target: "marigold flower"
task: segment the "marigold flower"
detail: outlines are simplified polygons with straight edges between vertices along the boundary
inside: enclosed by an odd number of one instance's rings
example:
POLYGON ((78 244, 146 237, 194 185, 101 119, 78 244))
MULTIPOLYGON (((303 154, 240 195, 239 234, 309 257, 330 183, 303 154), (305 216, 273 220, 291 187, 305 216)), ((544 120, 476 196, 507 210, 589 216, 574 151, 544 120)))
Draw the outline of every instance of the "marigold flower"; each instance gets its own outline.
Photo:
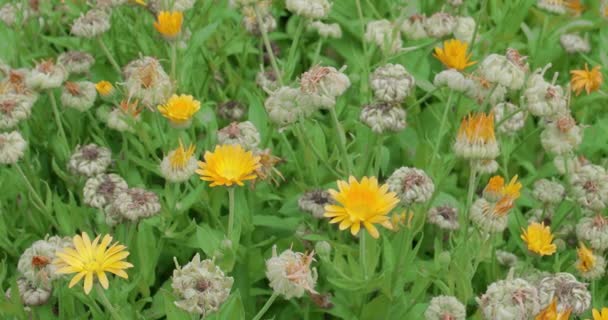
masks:
POLYGON ((390 228, 390 223, 388 214, 399 202, 396 193, 388 191, 389 187, 387 184, 379 185, 376 177, 363 177, 359 182, 355 177, 350 176, 348 182, 341 180, 337 182, 338 187, 338 191, 330 189, 329 192, 332 197, 338 204, 332 204, 325 206, 325 217, 331 218, 330 223, 336 223, 340 222, 339 227, 340 230, 350 229, 352 235, 357 235, 362 225, 365 227, 372 237, 376 238, 380 237, 377 228, 373 225, 378 223, 390 228))
POLYGON ((105 97, 109 96, 113 93, 114 89, 113 85, 108 81, 103 80, 98 82, 95 85, 95 87, 100 96, 105 97))
POLYGON ((171 122, 171 124, 177 127, 186 127, 190 125, 192 118, 196 112, 198 112, 200 108, 200 102, 196 100, 190 95, 174 95, 167 101, 166 105, 157 106, 160 113, 171 122))
POLYGON ((595 66, 590 71, 586 63, 584 70, 574 70, 570 71, 571 77, 571 82, 572 90, 575 91, 577 96, 584 90, 588 94, 599 89, 603 81, 603 77, 600 71, 601 66, 595 66))
POLYGON ((159 33, 168 40, 172 40, 176 38, 180 34, 182 26, 183 20, 183 13, 178 11, 160 11, 157 16, 157 21, 154 22, 154 26, 159 33))
POLYGON ((541 223, 533 222, 526 228, 528 229, 523 229, 523 233, 520 238, 526 243, 529 250, 542 256, 547 255, 551 255, 556 252, 556 245, 552 243, 553 239, 553 234, 552 234, 549 226, 545 226, 541 221, 541 223))
POLYGON ((592 310, 593 320, 608 320, 608 308, 602 308, 600 312, 596 309, 594 309, 592 310))
POLYGON ((470 61, 472 54, 467 54, 468 50, 468 44, 459 40, 455 39, 444 41, 443 48, 435 47, 433 56, 441 62, 448 68, 459 70, 463 70, 469 66, 473 65, 477 62, 473 61, 470 61))
POLYGON ((73 243, 75 248, 67 247, 56 253, 57 259, 53 262, 58 268, 57 273, 62 274, 76 274, 69 283, 70 288, 84 278, 84 288, 85 294, 89 294, 92 288, 95 276, 104 289, 109 288, 109 282, 105 272, 112 273, 124 279, 128 279, 128 274, 123 270, 134 267, 133 265, 123 260, 128 257, 129 253, 124 245, 121 245, 116 242, 109 247, 112 240, 112 236, 106 235, 100 240, 101 236, 97 236, 92 242, 85 231, 80 235, 76 235, 73 239, 73 243))
POLYGON ((535 318, 535 320, 568 320, 570 316, 572 310, 570 309, 564 312, 558 312, 557 309, 557 300, 558 299, 554 298, 549 306, 543 310, 535 318))
POLYGON ((477 113, 464 118, 461 123, 454 147, 455 155, 468 159, 493 159, 499 154, 499 150, 495 135, 494 122, 494 114, 477 113))
POLYGON ((256 178, 255 170, 260 167, 259 157, 255 156, 250 151, 246 151, 239 145, 218 145, 213 152, 207 151, 204 156, 205 161, 198 161, 199 169, 195 172, 200 175, 202 180, 211 182, 210 186, 212 187, 225 185, 229 187, 235 184, 240 186, 244 185, 243 181, 252 180, 256 178))

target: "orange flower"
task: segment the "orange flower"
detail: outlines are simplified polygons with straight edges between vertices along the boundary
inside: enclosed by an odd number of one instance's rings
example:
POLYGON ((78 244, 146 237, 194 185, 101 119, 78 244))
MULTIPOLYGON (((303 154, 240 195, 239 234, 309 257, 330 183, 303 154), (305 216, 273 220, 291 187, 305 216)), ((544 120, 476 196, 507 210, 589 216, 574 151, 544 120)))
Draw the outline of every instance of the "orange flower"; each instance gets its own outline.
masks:
POLYGON ((599 89, 603 81, 603 77, 600 71, 601 66, 596 66, 589 70, 587 64, 585 64, 585 70, 574 70, 570 71, 571 77, 571 82, 572 90, 575 91, 577 96, 584 90, 588 94, 599 89))
POLYGON ((467 54, 468 48, 468 43, 455 39, 444 41, 443 48, 435 47, 433 56, 440 61, 448 68, 455 69, 460 71, 465 69, 467 67, 475 64, 476 62, 470 60, 472 54, 467 54))

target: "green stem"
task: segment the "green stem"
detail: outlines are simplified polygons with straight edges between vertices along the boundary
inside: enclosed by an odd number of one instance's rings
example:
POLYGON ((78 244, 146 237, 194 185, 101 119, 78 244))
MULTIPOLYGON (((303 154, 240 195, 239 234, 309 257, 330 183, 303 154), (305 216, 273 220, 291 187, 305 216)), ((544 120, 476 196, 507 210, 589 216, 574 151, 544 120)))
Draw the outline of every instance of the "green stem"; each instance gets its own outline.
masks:
POLYGON ((306 24, 307 22, 305 18, 301 17, 299 23, 289 51, 288 59, 289 72, 287 72, 283 75, 288 79, 290 79, 294 71, 296 66, 295 59, 298 46, 306 24))
POLYGON ((324 43, 324 38, 320 38, 318 42, 317 47, 315 51, 315 54, 313 60, 313 65, 319 62, 320 54, 322 47, 324 43))
POLYGON ((271 306, 278 296, 278 293, 274 292, 273 293, 269 299, 266 302, 262 308, 255 316, 253 319, 254 320, 258 320, 262 319, 263 316, 271 306))
POLYGON ((46 212, 46 206, 40 195, 38 193, 34 188, 25 174, 21 167, 19 163, 15 163, 15 167, 19 173, 26 184, 26 185, 33 197, 36 202, 41 206, 41 210, 45 210, 46 212))
POLYGON ((122 316, 118 313, 109 300, 105 294, 105 293, 104 289, 99 285, 101 284, 95 284, 95 289, 101 301, 101 302, 104 306, 110 313, 113 319, 118 320, 123 320, 122 316))
POLYGON ((98 37, 97 40, 102 50, 106 56, 110 63, 118 74, 120 77, 122 73, 120 67, 118 64, 111 53, 108 48, 103 41, 101 37, 98 37))
POLYGON ((464 224, 464 235, 465 239, 468 238, 469 212, 471 207, 476 186, 476 176, 477 174, 476 167, 473 162, 474 160, 470 160, 470 170, 468 186, 467 200, 464 215, 465 219, 464 224))
POLYGON ((270 58, 271 64, 275 74, 277 80, 282 87, 283 85, 282 74, 278 66, 276 58, 272 49, 268 35, 260 14, 259 10, 256 5, 254 7, 257 21, 260 28, 264 44, 266 48, 268 54, 270 58))
POLYGON ((444 132, 444 127, 446 123, 448 113, 451 107, 452 100, 453 94, 453 90, 450 90, 450 92, 448 98, 447 104, 444 109, 439 128, 437 139, 433 148, 433 150, 431 160, 429 165, 429 169, 432 169, 436 156, 437 158, 439 148, 441 144, 444 132))
POLYGON ((176 76, 177 54, 177 43, 178 42, 175 41, 171 42, 171 79, 174 81, 176 90, 179 86, 179 82, 176 76))
POLYGON ((352 165, 349 158, 346 146, 346 139, 344 131, 340 123, 336 112, 335 107, 330 108, 330 112, 332 119, 335 131, 338 136, 339 142, 338 146, 340 151, 342 155, 343 163, 346 169, 346 172, 349 176, 352 172, 352 165))
POLYGON ((297 156, 292 148, 290 143, 286 137, 284 132, 279 131, 279 136, 280 136, 283 143, 287 149, 290 156, 293 160, 296 167, 296 175, 297 173, 299 179, 303 182, 305 181, 302 168, 297 156))
POLYGON ((362 267, 363 275, 364 279, 367 280, 368 278, 368 268, 366 258, 366 231, 362 231, 360 235, 359 244, 359 255, 360 263, 362 267))
POLYGON ((375 147, 377 145, 383 145, 378 143, 380 139, 379 138, 379 134, 373 133, 372 134, 370 143, 366 146, 366 150, 367 156, 364 163, 362 175, 364 175, 364 176, 368 174, 370 169, 370 165, 372 164, 372 159, 377 156, 378 156, 378 153, 372 152, 371 152, 375 147))
POLYGON ((234 224, 234 216, 235 212, 234 208, 235 204, 235 189, 234 187, 230 187, 229 189, 228 187, 229 203, 229 214, 228 221, 227 238, 232 241, 231 237, 233 232, 234 224))
POLYGON ((69 144, 67 140, 67 137, 65 133, 61 119, 61 116, 54 93, 50 90, 48 91, 49 99, 50 99, 53 112, 55 121, 59 131, 59 134, 62 138, 66 148, 69 148, 69 144))

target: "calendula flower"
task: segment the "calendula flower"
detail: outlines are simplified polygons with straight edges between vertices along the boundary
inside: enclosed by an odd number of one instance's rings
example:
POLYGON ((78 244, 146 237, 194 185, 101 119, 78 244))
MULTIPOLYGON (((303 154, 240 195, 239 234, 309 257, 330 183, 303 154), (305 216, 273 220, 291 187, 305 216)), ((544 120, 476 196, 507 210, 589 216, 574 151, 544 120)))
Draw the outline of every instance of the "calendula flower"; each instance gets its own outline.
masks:
POLYGON ((337 182, 338 186, 338 191, 330 189, 329 192, 333 199, 338 204, 330 204, 325 207, 325 217, 331 218, 330 223, 340 223, 339 228, 341 230, 350 229, 352 235, 357 235, 362 225, 365 227, 372 237, 379 238, 379 233, 374 224, 381 224, 386 227, 390 225, 388 213, 395 208, 399 201, 396 194, 388 191, 389 187, 387 184, 379 185, 376 177, 363 177, 359 182, 355 177, 350 176, 348 182, 341 180, 337 182))
POLYGON ((555 253, 556 249, 556 245, 552 243, 553 239, 553 234, 552 234, 549 226, 545 226, 544 223, 538 223, 534 222, 527 227, 527 229, 524 229, 521 238, 526 243, 529 250, 542 256, 547 255, 551 255, 555 253))
POLYGON ((577 250, 577 254, 578 258, 576 263, 576 267, 580 272, 582 277, 586 279, 592 280, 596 280, 600 278, 604 275, 605 271, 606 261, 603 256, 599 255, 595 255, 592 250, 588 248, 581 242, 579 247, 577 250))
POLYGON ((158 109, 163 116, 168 119, 173 126, 182 128, 187 127, 191 124, 192 119, 196 112, 198 112, 200 108, 200 102, 196 100, 190 95, 174 95, 164 105, 158 106, 158 109))
POLYGON ((571 309, 567 310, 564 312, 558 312, 557 309, 557 299, 553 299, 551 303, 548 307, 541 311, 541 313, 536 316, 534 320, 568 320, 570 316, 571 312, 571 309))
POLYGON ((213 152, 207 151, 204 156, 204 161, 198 161, 199 169, 195 172, 200 175, 200 180, 211 181, 210 187, 221 186, 225 186, 229 187, 235 184, 239 186, 244 186, 244 181, 256 179, 255 170, 260 167, 259 157, 253 155, 252 151, 245 151, 241 145, 218 145, 213 152))
POLYGON ((178 11, 160 11, 157 16, 157 21, 154 22, 154 26, 159 33, 168 40, 173 40, 178 37, 180 33, 182 28, 183 18, 183 13, 178 11))
POLYGON ((95 84, 95 88, 99 94, 99 95, 103 97, 107 97, 111 95, 114 91, 114 86, 108 81, 104 80, 100 81, 95 84))
MULTIPOLYGON (((594 309, 592 310, 593 320, 608 320, 608 308, 602 308, 600 312, 598 309, 594 309)), ((608 13, 607 14, 608 16, 608 13)))
POLYGON ((468 53, 468 44, 459 40, 455 39, 444 41, 443 48, 435 47, 433 55, 448 68, 455 69, 460 71, 476 63, 475 61, 470 61, 472 54, 468 53))
POLYGON ((196 149, 193 144, 185 148, 180 139, 178 148, 174 150, 170 151, 168 155, 164 157, 160 165, 160 170, 163 177, 170 182, 181 182, 186 181, 195 173, 197 166, 198 168, 196 157, 193 155, 196 149))
POLYGON ((554 299, 558 300, 556 310, 561 313, 566 313, 569 309, 574 314, 579 316, 587 311, 591 304, 591 294, 588 289, 588 284, 578 281, 575 276, 569 273, 562 272, 544 277, 537 286, 538 288, 541 308, 547 308, 554 299))
POLYGON ((586 63, 584 70, 574 70, 570 71, 571 77, 570 83, 574 92, 575 90, 577 97, 584 90, 588 94, 599 89, 603 81, 603 77, 600 71, 601 66, 595 66, 590 71, 586 63))
POLYGON ((57 258, 53 263, 58 267, 57 274, 76 274, 69 283, 70 289, 84 278, 84 291, 88 295, 92 288, 95 276, 104 289, 109 288, 109 283, 106 272, 112 273, 124 279, 128 279, 128 275, 124 270, 134 266, 130 263, 123 261, 128 257, 129 253, 124 245, 121 245, 116 242, 110 246, 112 239, 111 235, 105 235, 101 240, 101 236, 97 236, 92 242, 85 231, 80 235, 74 236, 73 241, 75 249, 68 247, 56 253, 57 258))
POLYGON ((462 120, 454 146, 454 150, 457 156, 467 159, 492 159, 498 156, 499 152, 498 144, 496 140, 494 126, 494 114, 477 113, 466 117, 462 120))

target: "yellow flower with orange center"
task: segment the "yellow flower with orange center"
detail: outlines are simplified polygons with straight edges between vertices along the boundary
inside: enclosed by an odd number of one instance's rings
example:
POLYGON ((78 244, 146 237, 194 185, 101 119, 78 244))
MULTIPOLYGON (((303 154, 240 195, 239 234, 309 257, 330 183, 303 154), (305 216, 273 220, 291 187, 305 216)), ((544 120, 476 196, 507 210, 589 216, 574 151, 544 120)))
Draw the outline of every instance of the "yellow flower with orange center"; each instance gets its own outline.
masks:
POLYGON ((494 121, 494 117, 493 113, 486 114, 484 113, 478 113, 469 115, 463 119, 459 128, 454 149, 456 155, 468 159, 492 159, 499 155, 499 151, 495 135, 494 121))
POLYGON ((602 308, 601 311, 594 309, 592 311, 593 320, 608 320, 608 308, 602 308))
POLYGON ((113 86, 110 82, 103 80, 98 82, 94 85, 97 91, 102 97, 106 97, 112 94, 114 90, 113 86))
POLYGON ((571 77, 571 86, 573 91, 575 91, 577 96, 584 91, 588 94, 599 89, 603 81, 603 77, 600 71, 601 66, 595 66, 590 71, 586 63, 584 70, 574 70, 570 71, 571 77))
POLYGON ((260 167, 260 157, 252 155, 252 152, 244 150, 241 145, 236 144, 234 145, 220 145, 216 146, 214 152, 206 152, 204 156, 204 162, 198 161, 199 169, 195 172, 200 175, 200 179, 211 182, 210 186, 212 187, 225 185, 229 187, 235 184, 240 186, 244 186, 244 181, 256 179, 255 171, 260 167))
POLYGON ((547 255, 553 255, 556 251, 556 245, 552 243, 553 239, 553 234, 552 234, 549 226, 546 226, 542 223, 533 222, 526 229, 522 230, 523 234, 521 235, 521 239, 526 243, 529 250, 533 252, 542 256, 547 255))
POLYGON ((533 319, 538 320, 568 320, 570 316, 572 309, 569 309, 564 312, 561 312, 561 313, 557 311, 557 300, 558 299, 554 298, 551 303, 551 304, 533 319))
POLYGON ((74 236, 73 241, 74 248, 68 247, 56 253, 57 259, 52 263, 58 267, 57 273, 62 274, 69 274, 76 273, 69 284, 70 289, 84 278, 84 290, 87 295, 91 291, 95 276, 104 289, 109 288, 109 281, 105 272, 109 272, 128 280, 128 275, 124 270, 134 266, 130 263, 123 261, 128 257, 129 253, 124 246, 117 243, 110 245, 112 238, 110 235, 105 235, 101 241, 98 235, 92 242, 85 231, 80 235, 74 236))
POLYGON ((162 115, 170 121, 172 125, 179 127, 185 127, 189 126, 193 117, 200 109, 200 102, 196 100, 190 95, 174 95, 170 97, 166 104, 158 106, 158 109, 162 115))
POLYGON ((169 161, 172 169, 175 170, 180 170, 185 168, 189 162, 193 155, 196 149, 196 147, 192 144, 187 148, 185 148, 181 140, 179 142, 179 147, 172 152, 169 157, 169 161))
POLYGON ((468 44, 459 40, 455 39, 444 41, 443 48, 437 47, 434 50, 434 57, 444 64, 448 68, 455 69, 461 71, 467 67, 475 64, 475 61, 469 61, 472 55, 466 51, 468 51, 468 44))
POLYGON ((157 16, 157 20, 154 22, 154 26, 159 33, 169 40, 173 40, 180 34, 182 26, 183 20, 183 13, 178 11, 160 11, 157 16))
POLYGON ((325 217, 331 218, 330 223, 339 223, 339 230, 350 229, 352 235, 357 235, 362 225, 367 230, 372 237, 379 238, 379 233, 374 224, 381 224, 386 227, 391 228, 390 218, 388 215, 397 205, 400 202, 395 193, 388 191, 389 187, 387 184, 379 185, 377 178, 373 177, 363 177, 360 182, 354 177, 350 175, 348 182, 343 180, 337 181, 338 190, 329 190, 330 195, 337 204, 325 205, 325 217))

